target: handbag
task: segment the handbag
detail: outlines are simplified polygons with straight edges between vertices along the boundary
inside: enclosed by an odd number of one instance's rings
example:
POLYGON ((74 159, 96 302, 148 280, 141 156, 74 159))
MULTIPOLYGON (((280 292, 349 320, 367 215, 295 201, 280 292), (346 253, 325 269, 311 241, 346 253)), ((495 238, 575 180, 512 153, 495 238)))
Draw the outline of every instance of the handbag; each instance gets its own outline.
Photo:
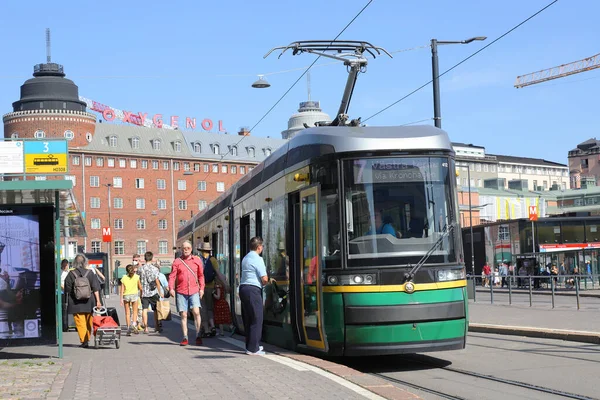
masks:
POLYGON ((169 301, 165 300, 161 300, 157 302, 156 309, 158 320, 170 321, 171 319, 171 306, 169 301))

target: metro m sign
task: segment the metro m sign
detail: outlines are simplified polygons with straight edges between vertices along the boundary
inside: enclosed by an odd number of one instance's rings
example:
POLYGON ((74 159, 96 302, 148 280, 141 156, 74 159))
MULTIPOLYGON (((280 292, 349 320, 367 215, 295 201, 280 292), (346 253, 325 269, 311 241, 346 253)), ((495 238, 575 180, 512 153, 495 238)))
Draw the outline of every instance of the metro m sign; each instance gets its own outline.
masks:
POLYGON ((103 227, 102 230, 102 238, 103 242, 112 242, 112 237, 111 228, 109 227, 103 227))
POLYGON ((531 205, 533 206, 529 206, 529 220, 532 221, 537 221, 538 219, 537 206, 535 205, 531 205))

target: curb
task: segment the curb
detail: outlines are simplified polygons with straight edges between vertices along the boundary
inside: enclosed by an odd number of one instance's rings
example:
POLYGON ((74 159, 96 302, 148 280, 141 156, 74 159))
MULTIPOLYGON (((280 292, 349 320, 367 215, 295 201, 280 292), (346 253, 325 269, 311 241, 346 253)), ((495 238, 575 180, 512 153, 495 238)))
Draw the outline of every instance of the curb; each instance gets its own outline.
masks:
MULTIPOLYGON (((600 298, 600 294, 594 293, 585 293, 585 291, 580 291, 579 296, 580 297, 596 298, 600 298)), ((557 296, 575 297, 577 296, 575 292, 557 292, 555 291, 554 295, 557 296)), ((550 292, 544 291, 533 291, 532 294, 533 296, 537 295, 550 296, 552 295, 551 290, 550 292)), ((529 290, 513 290, 511 294, 529 294, 529 290)), ((508 294, 509 292, 508 290, 496 289, 494 291, 495 294, 508 294)), ((489 290, 477 290, 477 294, 482 293, 488 295, 492 292, 489 290)))
POLYGON ((486 324, 470 323, 468 328, 469 332, 473 332, 497 334, 531 337, 549 339, 555 339, 567 341, 587 343, 596 344, 600 344, 600 334, 598 333, 585 331, 574 331, 555 329, 543 329, 531 327, 525 327, 509 326, 486 324))

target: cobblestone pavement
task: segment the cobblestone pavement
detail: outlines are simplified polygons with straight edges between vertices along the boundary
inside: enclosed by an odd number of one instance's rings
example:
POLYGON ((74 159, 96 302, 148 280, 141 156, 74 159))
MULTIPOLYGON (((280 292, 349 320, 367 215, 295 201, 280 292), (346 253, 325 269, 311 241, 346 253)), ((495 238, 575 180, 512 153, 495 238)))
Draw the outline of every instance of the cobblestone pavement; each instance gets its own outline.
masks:
MULTIPOLYGON (((64 382, 69 373, 72 363, 59 360, 43 359, 13 359, 0 361, 0 399, 58 399, 61 393, 64 382)), ((0 359, 3 353, 0 352, 0 359)))

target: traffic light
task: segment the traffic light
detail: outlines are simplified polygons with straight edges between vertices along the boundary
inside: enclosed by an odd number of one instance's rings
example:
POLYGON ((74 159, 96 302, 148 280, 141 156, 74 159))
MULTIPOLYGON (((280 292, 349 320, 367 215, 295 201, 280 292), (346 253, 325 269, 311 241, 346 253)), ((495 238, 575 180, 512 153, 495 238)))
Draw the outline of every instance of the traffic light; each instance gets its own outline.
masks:
POLYGON ((120 260, 116 260, 115 263, 116 268, 119 268, 121 264, 120 260))

